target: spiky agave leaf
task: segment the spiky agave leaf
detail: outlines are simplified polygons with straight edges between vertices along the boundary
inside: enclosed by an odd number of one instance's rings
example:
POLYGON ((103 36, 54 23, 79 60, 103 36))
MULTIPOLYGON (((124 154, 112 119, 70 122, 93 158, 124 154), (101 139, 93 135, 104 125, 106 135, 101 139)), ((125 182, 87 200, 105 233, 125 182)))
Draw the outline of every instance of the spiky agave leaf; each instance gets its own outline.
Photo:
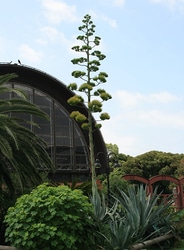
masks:
POLYGON ((166 203, 162 202, 158 205, 158 201, 162 195, 157 193, 157 189, 156 187, 152 195, 151 194, 147 195, 147 188, 140 185, 139 187, 129 186, 127 194, 121 190, 119 190, 119 194, 118 199, 123 209, 123 213, 125 214, 126 219, 131 227, 135 232, 134 237, 136 239, 143 240, 154 237, 155 235, 164 231, 166 227, 171 229, 171 221, 169 216, 166 216, 166 212, 170 206, 172 202, 171 200, 166 203), (165 220, 165 224, 161 223, 161 220, 165 220))
POLYGON ((101 233, 105 239, 105 247, 110 250, 119 249, 119 250, 130 249, 131 246, 135 244, 155 237, 174 229, 172 223, 171 214, 167 213, 168 209, 172 202, 170 201, 166 204, 162 202, 158 205, 157 203, 159 199, 161 194, 157 194, 157 187, 152 195, 147 195, 147 188, 142 185, 138 187, 132 186, 129 187, 127 192, 120 190, 118 195, 117 193, 114 197, 119 204, 115 213, 113 217, 108 217, 111 219, 108 224, 110 229, 108 232, 108 229, 105 233, 101 233))

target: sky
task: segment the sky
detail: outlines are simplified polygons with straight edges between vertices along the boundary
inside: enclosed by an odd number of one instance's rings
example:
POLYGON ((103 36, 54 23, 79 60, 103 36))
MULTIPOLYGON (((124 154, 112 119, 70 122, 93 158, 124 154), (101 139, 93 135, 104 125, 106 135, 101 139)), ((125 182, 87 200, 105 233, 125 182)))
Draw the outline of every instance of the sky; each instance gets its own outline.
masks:
POLYGON ((101 132, 106 143, 116 144, 119 148, 119 153, 135 156, 154 150, 175 153, 184 153, 184 0, 66 0, 7 0, 1 2, 0 29, 0 62, 4 63, 21 61, 22 65, 26 65, 45 72, 58 79, 67 85, 75 80, 70 73, 77 68, 70 61, 77 56, 70 48, 78 43, 76 38, 80 33, 77 28, 81 25, 83 17, 87 14, 91 15, 93 21, 96 26, 96 35, 101 37, 101 43, 99 48, 106 57, 99 70, 108 73, 109 77, 103 88, 112 95, 112 99, 103 105, 103 111, 109 113, 111 119, 103 122, 101 132))

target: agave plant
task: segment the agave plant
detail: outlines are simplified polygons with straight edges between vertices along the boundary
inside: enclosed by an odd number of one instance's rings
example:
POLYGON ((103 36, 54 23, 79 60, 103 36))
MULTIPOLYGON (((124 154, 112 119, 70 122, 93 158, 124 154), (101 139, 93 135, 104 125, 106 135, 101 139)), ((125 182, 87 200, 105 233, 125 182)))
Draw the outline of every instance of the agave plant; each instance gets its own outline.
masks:
POLYGON ((97 186, 95 186, 95 187, 92 194, 90 198, 91 203, 93 206, 93 217, 95 225, 97 230, 95 234, 96 243, 98 248, 96 249, 106 249, 103 247, 107 245, 106 240, 106 235, 109 235, 110 231, 109 225, 111 220, 113 220, 118 215, 117 212, 118 208, 117 210, 118 203, 115 199, 114 204, 110 209, 108 206, 106 202, 105 194, 97 189, 97 186))
POLYGON ((173 230, 171 219, 171 214, 168 213, 168 209, 172 203, 171 198, 166 204, 164 200, 158 206, 158 201, 160 198, 161 194, 157 194, 157 189, 155 189, 153 195, 147 194, 147 188, 142 185, 137 187, 133 186, 129 186, 128 190, 126 193, 120 189, 118 194, 114 197, 116 201, 114 207, 110 209, 106 208, 100 204, 99 199, 96 199, 96 210, 103 216, 99 217, 104 219, 106 215, 105 224, 106 222, 106 231, 100 233, 105 239, 103 243, 102 249, 115 250, 115 249, 120 250, 130 249, 132 245, 158 236, 169 231, 173 230), (106 219, 108 214, 108 220, 106 219))
POLYGON ((137 187, 131 186, 128 190, 128 194, 126 194, 122 191, 120 191, 120 196, 117 197, 124 209, 126 214, 132 214, 131 219, 132 223, 130 224, 135 228, 137 228, 137 235, 142 238, 148 231, 153 229, 154 233, 160 232, 164 232, 164 230, 168 230, 170 226, 170 222, 171 214, 168 213, 169 208, 174 201, 169 197, 165 200, 161 199, 161 193, 157 195, 157 187, 152 194, 147 194, 147 187, 141 185, 137 187), (164 224, 163 222, 164 219, 164 224))

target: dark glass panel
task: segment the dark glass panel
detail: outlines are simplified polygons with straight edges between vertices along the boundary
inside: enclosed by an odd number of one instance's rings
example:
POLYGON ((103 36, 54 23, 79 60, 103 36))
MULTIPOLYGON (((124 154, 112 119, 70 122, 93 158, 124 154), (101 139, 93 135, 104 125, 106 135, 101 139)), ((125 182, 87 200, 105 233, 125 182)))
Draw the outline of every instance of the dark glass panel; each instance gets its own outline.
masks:
POLYGON ((69 127, 70 121, 68 117, 62 116, 55 116, 55 122, 57 125, 58 126, 65 126, 69 127))
MULTIPOLYGON (((38 105, 41 109, 49 115, 51 121, 48 121, 38 117, 34 117, 34 122, 38 124, 40 128, 34 127, 34 132, 44 140, 48 145, 47 151, 51 156, 53 160, 57 165, 57 169, 65 171, 74 171, 73 174, 63 175, 62 178, 67 178, 71 180, 77 178, 81 178, 81 174, 77 174, 78 171, 83 170, 89 170, 88 159, 88 155, 87 146, 85 141, 77 124, 70 117, 68 112, 54 100, 40 91, 31 89, 31 88, 17 84, 16 83, 15 87, 23 89, 27 93, 30 101, 34 100, 34 104, 38 105)), ((30 121, 32 118, 32 116, 26 115, 20 116, 20 117, 30 121)), ((27 125, 23 124, 27 127, 28 126, 31 128, 34 126, 27 125)), ((85 180, 86 175, 82 176, 85 180)), ((10 96, 7 97, 10 98, 10 96)))
POLYGON ((56 144, 56 145, 67 146, 71 146, 70 143, 71 145, 70 141, 70 138, 66 136, 67 137, 60 136, 56 136, 55 140, 56 144))
POLYGON ((45 107, 47 106, 41 106, 40 109, 48 115, 51 120, 52 108, 51 106, 45 107))
POLYGON ((30 87, 24 85, 16 84, 15 82, 14 87, 14 88, 23 90, 26 94, 32 95, 33 91, 30 87))
POLYGON ((49 133, 49 137, 51 132, 50 124, 46 124, 48 125, 44 124, 45 125, 40 124, 39 123, 39 127, 35 126, 34 130, 37 135, 48 135, 49 133))
MULTIPOLYGON (((46 142, 48 146, 51 146, 52 144, 52 139, 50 135, 46 135, 40 134, 42 135, 37 135, 41 137, 39 138, 41 138, 46 142)), ((51 147, 50 150, 51 152, 51 147)))
POLYGON ((62 137, 60 136, 67 137, 65 136, 69 137, 71 132, 69 129, 69 127, 65 126, 56 126, 55 129, 56 137, 62 137))
POLYGON ((37 91, 37 94, 34 95, 34 103, 39 106, 42 107, 49 107, 51 104, 51 100, 47 98, 46 97, 45 95, 41 94, 39 95, 37 91))
POLYGON ((34 117, 34 122, 40 126, 41 125, 50 125, 50 120, 45 119, 37 116, 34 117))
POLYGON ((65 110, 61 109, 61 106, 60 108, 56 102, 54 107, 55 109, 55 116, 59 116, 68 117, 68 115, 65 110))

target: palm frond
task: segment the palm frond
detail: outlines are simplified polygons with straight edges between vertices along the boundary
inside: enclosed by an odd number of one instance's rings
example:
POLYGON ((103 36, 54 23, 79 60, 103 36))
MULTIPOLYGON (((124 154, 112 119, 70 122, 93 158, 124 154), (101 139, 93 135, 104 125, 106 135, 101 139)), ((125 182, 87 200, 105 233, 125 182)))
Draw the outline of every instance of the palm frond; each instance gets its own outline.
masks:
POLYGON ((18 77, 18 75, 14 73, 7 73, 9 74, 0 75, 0 85, 2 85, 11 80, 14 78, 18 77))
MULTIPOLYGON (((45 142, 30 130, 25 127, 20 123, 25 123, 25 119, 21 119, 21 117, 15 117, 19 114, 27 114, 37 116, 48 120, 48 115, 35 105, 27 101, 26 96, 23 91, 19 91, 18 89, 13 89, 3 85, 11 80, 18 75, 14 74, 7 74, 0 77, 0 94, 3 93, 14 92, 18 98, 0 100, 0 170, 0 176, 1 184, 5 185, 9 190, 15 189, 14 185, 18 185, 12 180, 12 175, 16 174, 17 181, 22 189, 28 186, 28 182, 31 185, 37 185, 42 182, 42 178, 40 170, 45 171, 53 171, 54 168, 51 160, 46 150, 47 146, 45 142)), ((35 122, 30 124, 35 125, 35 122)), ((0 187, 2 189, 2 185, 0 187)))

